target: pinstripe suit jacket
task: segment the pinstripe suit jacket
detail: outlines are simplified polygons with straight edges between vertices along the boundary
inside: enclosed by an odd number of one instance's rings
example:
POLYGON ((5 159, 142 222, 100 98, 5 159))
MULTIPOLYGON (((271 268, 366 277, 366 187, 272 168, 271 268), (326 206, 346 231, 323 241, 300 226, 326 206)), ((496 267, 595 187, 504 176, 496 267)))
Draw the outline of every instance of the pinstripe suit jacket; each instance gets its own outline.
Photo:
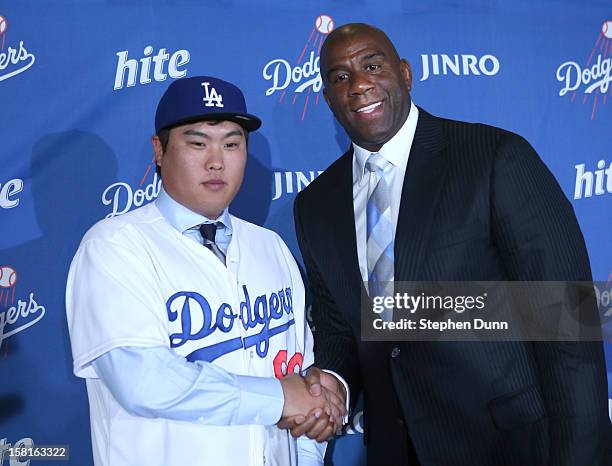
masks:
MULTIPOLYGON (((352 151, 348 151, 296 197, 295 209, 296 229, 312 292, 316 365, 336 371, 348 381, 354 401, 362 390, 364 395, 365 440, 369 465, 476 466, 584 466, 609 465, 604 456, 610 441, 605 367, 601 343, 494 342, 363 342, 360 337, 360 295, 363 285, 358 266, 352 194, 352 151)), ((498 128, 437 118, 421 109, 406 171, 395 239, 395 281, 451 280, 592 280, 584 241, 572 208, 551 173, 524 138, 498 128)))

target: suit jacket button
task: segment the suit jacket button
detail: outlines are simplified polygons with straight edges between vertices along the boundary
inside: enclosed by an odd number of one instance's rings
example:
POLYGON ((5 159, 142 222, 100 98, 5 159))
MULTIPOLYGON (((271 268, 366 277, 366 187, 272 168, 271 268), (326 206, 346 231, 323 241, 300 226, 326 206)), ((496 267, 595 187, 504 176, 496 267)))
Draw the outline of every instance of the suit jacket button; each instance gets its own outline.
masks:
POLYGON ((395 358, 399 356, 400 354, 400 348, 396 347, 395 346, 392 350, 391 355, 392 358, 395 358))
POLYGON ((397 421, 399 426, 404 426, 404 420, 402 418, 398 418, 397 421))

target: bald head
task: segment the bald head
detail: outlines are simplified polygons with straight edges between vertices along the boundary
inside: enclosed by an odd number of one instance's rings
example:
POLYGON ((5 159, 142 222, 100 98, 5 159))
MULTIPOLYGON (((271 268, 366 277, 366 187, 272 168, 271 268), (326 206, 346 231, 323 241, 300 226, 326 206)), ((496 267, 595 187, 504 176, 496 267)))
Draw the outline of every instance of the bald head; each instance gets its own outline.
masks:
POLYGON ((321 73, 324 83, 329 65, 327 58, 329 49, 334 47, 335 44, 343 42, 355 37, 361 36, 368 37, 375 41, 390 52, 390 60, 400 61, 400 57, 394 45, 386 34, 380 29, 365 23, 349 23, 333 30, 327 37, 322 46, 320 54, 321 73))

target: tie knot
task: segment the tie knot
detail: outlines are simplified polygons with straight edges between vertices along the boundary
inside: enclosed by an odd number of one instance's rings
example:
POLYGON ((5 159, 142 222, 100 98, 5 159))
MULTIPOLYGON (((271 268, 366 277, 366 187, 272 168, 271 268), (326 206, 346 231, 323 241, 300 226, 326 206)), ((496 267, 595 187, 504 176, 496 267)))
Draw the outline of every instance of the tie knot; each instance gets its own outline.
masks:
POLYGON ((208 240, 210 242, 214 243, 215 241, 216 229, 223 226, 218 221, 216 223, 205 223, 200 225, 199 230, 204 240, 208 240))
POLYGON ((368 158, 365 165, 367 170, 371 172, 377 172, 382 173, 390 162, 386 159, 379 153, 372 153, 368 158))

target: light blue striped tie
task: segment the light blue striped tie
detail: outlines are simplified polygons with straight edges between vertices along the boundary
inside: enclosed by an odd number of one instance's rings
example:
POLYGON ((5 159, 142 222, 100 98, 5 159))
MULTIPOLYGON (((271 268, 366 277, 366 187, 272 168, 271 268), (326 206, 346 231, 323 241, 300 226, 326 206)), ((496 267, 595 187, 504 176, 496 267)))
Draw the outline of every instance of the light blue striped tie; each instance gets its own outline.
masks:
MULTIPOLYGON (((378 153, 372 153, 366 161, 366 168, 370 173, 370 177, 375 177, 375 183, 370 179, 369 187, 375 184, 369 196, 367 204, 367 254, 368 286, 370 297, 379 296, 393 296, 394 266, 394 249, 393 226, 391 215, 390 198, 390 188, 385 177, 384 170, 390 163, 378 153)), ((380 315, 386 321, 392 320, 392 310, 388 309, 380 315)))

